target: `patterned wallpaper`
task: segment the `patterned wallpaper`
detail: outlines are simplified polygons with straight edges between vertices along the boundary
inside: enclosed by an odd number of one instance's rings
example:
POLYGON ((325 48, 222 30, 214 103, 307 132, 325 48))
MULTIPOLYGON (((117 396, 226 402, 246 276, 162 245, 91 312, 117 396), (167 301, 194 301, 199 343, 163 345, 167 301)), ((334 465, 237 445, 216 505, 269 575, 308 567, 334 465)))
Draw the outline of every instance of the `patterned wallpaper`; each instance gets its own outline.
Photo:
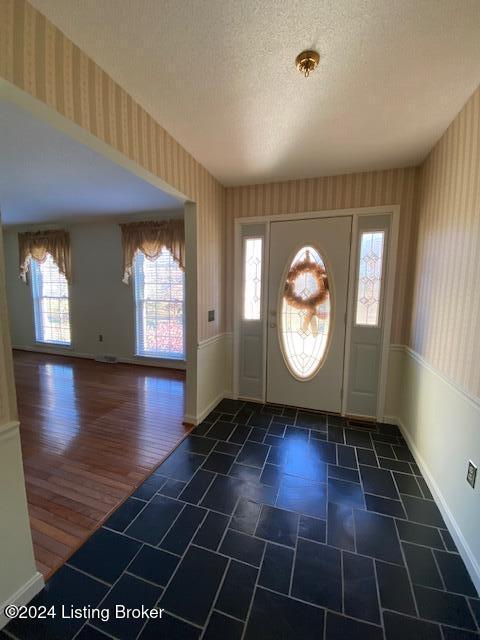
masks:
POLYGON ((198 292, 200 304, 198 322, 198 333, 200 341, 225 330, 222 294, 224 284, 224 188, 112 79, 45 17, 24 0, 0 0, 0 76, 47 104, 172 186, 197 204, 198 218, 198 292), (216 309, 216 321, 207 324, 207 309, 216 309))
MULTIPOLYGON (((476 92, 436 146, 420 169, 409 168, 225 189, 110 77, 42 15, 24 0, 0 0, 0 76, 49 105, 169 184, 198 205, 198 246, 199 340, 205 339, 225 331, 225 309, 230 310, 233 282, 233 220, 237 217, 300 212, 327 209, 400 204, 401 214, 392 341, 408 343, 440 371, 474 394, 480 395, 480 368, 477 361, 480 348, 480 130, 480 89, 476 92), (207 323, 207 309, 217 309, 215 322, 207 323), (408 311, 413 303, 412 323, 408 311), (225 283, 229 284, 225 300, 225 283)), ((226 328, 231 328, 230 312, 226 328)))
POLYGON ((410 346, 442 373, 476 397, 480 397, 480 87, 472 96, 429 155, 420 170, 418 196, 418 227, 411 236, 417 239, 416 262, 410 342, 410 346))
MULTIPOLYGON (((230 284, 227 294, 227 310, 231 309, 233 281, 233 220, 238 217, 244 217, 360 207, 396 204, 401 206, 400 221, 399 248, 397 266, 395 300, 391 341, 396 344, 402 342, 408 333, 409 321, 408 315, 405 311, 406 287, 406 275, 410 252, 410 234, 414 204, 416 168, 407 168, 383 171, 376 171, 328 177, 232 188, 226 188, 227 260, 227 280, 230 284)), ((227 326, 232 327, 232 314, 227 312, 227 326)))

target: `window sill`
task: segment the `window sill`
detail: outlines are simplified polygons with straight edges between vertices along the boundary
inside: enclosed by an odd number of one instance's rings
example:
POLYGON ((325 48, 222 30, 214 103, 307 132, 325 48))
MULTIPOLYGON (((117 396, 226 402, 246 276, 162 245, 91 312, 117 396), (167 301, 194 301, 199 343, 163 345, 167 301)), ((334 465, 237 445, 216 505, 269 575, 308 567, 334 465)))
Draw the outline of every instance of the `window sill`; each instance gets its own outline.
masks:
POLYGON ((183 370, 186 370, 187 362, 185 359, 171 358, 160 357, 143 355, 135 354, 131 360, 139 364, 183 370))
POLYGON ((143 354, 135 353, 133 357, 152 360, 159 361, 172 362, 176 362, 185 364, 186 362, 185 357, 179 357, 181 358, 164 356, 159 356, 147 354, 143 354))
POLYGON ((72 344, 68 344, 53 342, 45 342, 36 340, 34 343, 36 346, 43 347, 53 348, 64 349, 72 351, 74 350, 74 348, 72 344))

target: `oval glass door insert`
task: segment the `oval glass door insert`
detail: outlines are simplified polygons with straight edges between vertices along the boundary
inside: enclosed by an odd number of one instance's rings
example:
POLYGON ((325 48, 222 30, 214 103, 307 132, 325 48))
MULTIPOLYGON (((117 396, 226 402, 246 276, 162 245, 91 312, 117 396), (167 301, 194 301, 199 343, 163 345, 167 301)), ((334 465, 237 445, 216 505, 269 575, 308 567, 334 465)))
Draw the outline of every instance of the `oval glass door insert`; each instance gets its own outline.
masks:
POLYGON ((297 253, 288 267, 286 279, 282 285, 279 313, 280 318, 279 327, 281 350, 287 367, 295 378, 305 381, 313 378, 322 366, 328 343, 330 327, 331 303, 328 276, 324 262, 318 251, 313 246, 304 246, 297 253))

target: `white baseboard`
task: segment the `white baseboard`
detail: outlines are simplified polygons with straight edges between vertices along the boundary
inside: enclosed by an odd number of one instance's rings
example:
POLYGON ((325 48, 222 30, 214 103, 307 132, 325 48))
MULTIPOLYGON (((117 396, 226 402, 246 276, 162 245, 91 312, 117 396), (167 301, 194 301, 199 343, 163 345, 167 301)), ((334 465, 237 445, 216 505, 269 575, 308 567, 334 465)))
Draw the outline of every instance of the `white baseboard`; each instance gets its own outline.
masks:
MULTIPOLYGON (((94 360, 96 356, 94 354, 79 352, 72 349, 67 349, 59 347, 50 347, 41 345, 25 346, 13 345, 11 349, 36 353, 42 353, 50 355, 58 355, 84 359, 94 360)), ((151 358, 137 357, 118 357, 117 362, 121 363, 162 368, 166 368, 178 370, 186 370, 186 365, 185 361, 166 360, 156 360, 151 358)))
POLYGON ((95 356, 93 354, 78 352, 72 349, 68 349, 60 347, 51 347, 40 345, 30 345, 26 346, 20 345, 12 345, 12 349, 22 351, 37 353, 42 353, 50 355, 59 355, 71 357, 75 357, 85 359, 94 359, 95 356))
POLYGON ((229 334, 223 333, 199 342, 197 349, 197 369, 196 402, 191 404, 186 410, 185 421, 195 425, 199 424, 215 407, 223 398, 231 397, 231 372, 228 362, 229 344, 229 334))
POLYGON ((384 416, 383 421, 384 423, 388 424, 392 424, 399 427, 402 430, 400 419, 395 416, 384 416))
POLYGON ((232 396, 236 399, 247 402, 259 403, 263 404, 264 403, 264 399, 260 398, 255 398, 247 396, 242 396, 238 395, 236 396, 232 396))
POLYGON ((160 368, 164 368, 185 371, 186 369, 186 365, 185 361, 165 360, 157 360, 140 357, 139 358, 131 357, 118 357, 118 363, 132 364, 142 366, 146 366, 160 368))
POLYGON ((445 521, 447 528, 451 535, 463 560, 478 593, 480 593, 480 567, 460 529, 443 495, 431 473, 418 450, 408 431, 399 418, 389 417, 387 421, 397 425, 402 433, 428 486, 445 521))
POLYGON ((228 391, 225 391, 220 394, 211 402, 207 406, 207 407, 196 416, 188 415, 186 414, 184 417, 184 422, 196 426, 202 422, 215 408, 219 403, 222 400, 226 398, 231 398, 232 394, 228 391))
POLYGON ((0 605, 0 629, 6 626, 10 620, 4 613, 5 609, 8 605, 22 606, 28 604, 43 588, 45 583, 42 574, 36 572, 12 597, 0 605))

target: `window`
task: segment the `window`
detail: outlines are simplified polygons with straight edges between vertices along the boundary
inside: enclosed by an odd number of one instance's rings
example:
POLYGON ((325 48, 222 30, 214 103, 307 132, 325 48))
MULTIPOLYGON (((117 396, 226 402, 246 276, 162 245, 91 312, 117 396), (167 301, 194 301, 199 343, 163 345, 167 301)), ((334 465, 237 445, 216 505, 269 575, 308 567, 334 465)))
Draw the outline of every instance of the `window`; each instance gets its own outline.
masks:
POLYGON ((261 317, 261 297, 262 275, 262 248, 263 240, 260 236, 259 238, 246 238, 244 241, 244 287, 243 316, 244 320, 259 320, 261 317))
POLYGON ((64 275, 60 272, 51 255, 47 254, 45 261, 40 263, 32 259, 30 263, 36 339, 38 342, 62 345, 71 345, 69 306, 69 297, 68 284, 64 275))
POLYGON ((148 260, 140 250, 135 256, 134 269, 134 284, 136 315, 136 355, 171 359, 184 359, 185 354, 184 339, 184 274, 168 250, 164 249, 155 260, 148 260))
POLYGON ((356 308, 356 324, 364 326, 379 326, 380 301, 382 280, 383 258, 384 241, 385 231, 369 231, 361 233, 360 242, 360 250, 356 308))
POLYGON ((322 366, 328 343, 330 326, 331 304, 327 274, 324 262, 318 251, 313 246, 305 246, 299 250, 288 266, 286 281, 281 283, 281 291, 279 312, 280 320, 279 328, 281 349, 287 366, 292 374, 299 380, 311 380, 322 366))

